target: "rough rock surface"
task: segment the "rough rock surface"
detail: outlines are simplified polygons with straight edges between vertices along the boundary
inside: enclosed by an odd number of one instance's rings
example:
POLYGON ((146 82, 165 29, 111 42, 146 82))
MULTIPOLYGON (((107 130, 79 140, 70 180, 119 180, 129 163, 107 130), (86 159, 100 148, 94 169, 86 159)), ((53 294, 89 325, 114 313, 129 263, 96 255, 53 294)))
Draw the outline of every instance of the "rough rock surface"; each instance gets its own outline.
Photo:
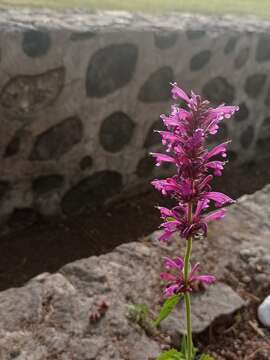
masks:
MULTIPOLYGON (((145 331, 136 323, 129 320, 127 316, 129 303, 141 304, 139 303, 154 304, 153 312, 158 310, 160 297, 159 274, 161 263, 161 258, 166 255, 182 254, 184 243, 176 239, 168 245, 160 245, 157 240, 157 234, 155 233, 139 242, 121 245, 111 253, 74 262, 65 266, 56 274, 42 274, 28 282, 23 288, 10 289, 0 294, 0 360, 42 360, 47 359, 68 360, 72 359, 77 360, 93 359, 100 360, 112 359, 123 360, 146 360, 156 357, 162 345, 155 337, 148 337, 145 331)), ((262 276, 269 272, 269 262, 270 246, 269 239, 270 231, 269 216, 270 186, 267 187, 251 196, 243 196, 236 205, 231 206, 224 221, 212 225, 209 230, 209 239, 194 242, 193 261, 202 260, 203 272, 216 274, 218 279, 226 281, 226 268, 233 265, 246 267, 245 275, 250 274, 249 265, 262 276), (259 261, 264 265, 258 266, 259 261)), ((198 298, 206 296, 209 308, 214 299, 211 294, 216 293, 215 302, 220 304, 221 315, 233 310, 230 306, 236 301, 236 308, 241 305, 238 295, 226 286, 218 284, 203 295, 198 295, 198 298), (226 294, 225 304, 221 306, 224 294, 226 294)), ((206 325, 205 321, 212 320, 220 315, 216 313, 209 319, 210 312, 201 311, 201 301, 194 300, 193 314, 200 314, 202 324, 199 330, 203 330, 206 325)))

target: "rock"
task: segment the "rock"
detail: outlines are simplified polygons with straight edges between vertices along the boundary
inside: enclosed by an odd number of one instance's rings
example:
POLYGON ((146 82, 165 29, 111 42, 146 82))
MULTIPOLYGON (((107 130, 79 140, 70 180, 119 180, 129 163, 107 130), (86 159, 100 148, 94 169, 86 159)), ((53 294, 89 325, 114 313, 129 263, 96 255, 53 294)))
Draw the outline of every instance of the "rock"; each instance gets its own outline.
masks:
POLYGON ((214 78, 210 80, 204 85, 202 90, 203 94, 204 97, 215 104, 225 103, 229 104, 233 102, 235 97, 235 89, 224 77, 220 76, 214 78))
POLYGON ((30 115, 33 116, 34 113, 47 107, 55 102, 61 93, 64 85, 65 75, 65 67, 59 67, 40 74, 32 75, 19 75, 9 80, 4 86, 1 92, 0 98, 0 102, 4 109, 11 114, 25 118, 30 115))
POLYGON ((89 97, 101 98, 109 94, 110 94, 128 84, 134 74, 138 58, 138 48, 133 44, 126 43, 122 44, 113 44, 98 50, 93 56, 88 66, 86 78, 86 90, 89 97))
POLYGON ((127 145, 128 145, 132 138, 133 132, 135 127, 135 123, 133 121, 129 116, 122 112, 115 112, 104 119, 101 125, 99 136, 100 142, 102 146, 106 151, 115 153, 123 149, 127 145))
POLYGON ((92 175, 87 177, 82 180, 67 192, 63 197, 61 205, 63 210, 65 214, 70 214, 79 211, 87 206, 94 207, 98 204, 100 204, 105 200, 111 196, 117 194, 122 188, 122 178, 121 174, 115 171, 108 171, 103 171, 97 172, 92 175))
POLYGON ((150 177, 155 167, 155 162, 151 156, 149 155, 147 155, 140 160, 137 166, 136 173, 139 178, 146 178, 150 177))
POLYGON ((26 55, 33 58, 40 57, 46 55, 51 46, 51 39, 49 33, 50 32, 45 31, 33 30, 29 30, 24 32, 23 39, 22 48, 26 55))
POLYGON ((246 80, 244 88, 247 94, 250 98, 254 98, 254 99, 258 97, 262 91, 267 80, 267 75, 265 74, 257 73, 259 74, 254 74, 249 76, 246 80))
POLYGON ((234 119, 239 122, 241 122, 247 120, 249 116, 249 110, 246 104, 244 102, 239 105, 239 111, 234 115, 234 119))
MULTIPOLYGON (((245 302, 228 286, 222 283, 216 283, 215 285, 208 287, 205 292, 194 295, 191 297, 192 319, 193 332, 197 334, 201 333, 207 329, 212 324, 225 316, 229 317, 245 305, 245 302)), ((171 336, 172 339, 177 339, 179 345, 180 334, 181 335, 185 334, 186 325, 185 321, 185 311, 184 302, 181 300, 180 306, 175 309, 161 325, 161 330, 171 336)), ((174 345, 177 345, 174 340, 174 345)))
POLYGON ((230 37, 224 48, 224 54, 227 55, 231 53, 235 50, 237 42, 239 38, 235 36, 231 36, 233 37, 230 37))
POLYGON ((249 125, 242 134, 240 138, 240 142, 243 147, 243 148, 247 149, 251 144, 254 138, 255 133, 254 130, 253 126, 249 125))
POLYGON ((36 139, 30 156, 30 160, 45 160, 58 159, 67 152, 72 149, 73 146, 77 144, 82 140, 83 132, 83 126, 81 120, 77 117, 71 117, 64 120, 59 124, 49 129, 45 132, 39 135, 36 139))
POLYGON ((154 34, 154 40, 155 44, 159 49, 164 50, 168 49, 172 47, 176 44, 179 34, 176 32, 159 32, 154 34))
POLYGON ((32 188, 34 192, 40 195, 45 193, 59 189, 63 186, 64 181, 64 177, 62 175, 54 174, 55 175, 42 176, 35 179, 32 184, 32 188))
POLYGON ((258 317, 261 323, 265 326, 269 328, 270 328, 270 296, 267 296, 263 302, 258 308, 258 317))
POLYGON ((210 50, 204 50, 199 53, 193 56, 190 61, 190 70, 193 71, 198 71, 202 69, 203 67, 209 63, 212 54, 210 50))
POLYGON ((152 73, 140 89, 138 97, 139 100, 146 103, 150 103, 164 101, 168 101, 171 96, 171 87, 170 83, 174 82, 174 76, 172 68, 167 66, 165 66, 152 73))

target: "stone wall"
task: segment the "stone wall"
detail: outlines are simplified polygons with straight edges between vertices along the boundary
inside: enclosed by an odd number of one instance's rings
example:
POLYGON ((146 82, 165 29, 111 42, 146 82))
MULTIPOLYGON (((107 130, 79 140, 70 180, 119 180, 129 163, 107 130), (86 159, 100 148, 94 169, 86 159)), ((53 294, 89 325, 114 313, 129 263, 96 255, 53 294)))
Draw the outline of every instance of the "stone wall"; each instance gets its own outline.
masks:
POLYGON ((234 120, 225 123, 219 138, 233 138, 229 157, 236 162, 243 162, 256 156, 267 156, 270 149, 270 119, 269 115, 270 97, 270 23, 249 19, 207 17, 203 16, 175 15, 160 17, 133 15, 123 12, 83 13, 79 11, 60 13, 45 11, 12 10, 0 12, 0 48, 1 52, 0 71, 0 149, 2 157, 0 179, 0 218, 6 220, 11 214, 32 209, 44 215, 70 214, 109 198, 125 187, 149 177, 158 175, 148 154, 160 142, 151 130, 161 126, 158 115, 169 110, 170 102, 170 82, 176 81, 185 88, 201 92, 216 105, 222 102, 240 104, 241 109, 234 120))

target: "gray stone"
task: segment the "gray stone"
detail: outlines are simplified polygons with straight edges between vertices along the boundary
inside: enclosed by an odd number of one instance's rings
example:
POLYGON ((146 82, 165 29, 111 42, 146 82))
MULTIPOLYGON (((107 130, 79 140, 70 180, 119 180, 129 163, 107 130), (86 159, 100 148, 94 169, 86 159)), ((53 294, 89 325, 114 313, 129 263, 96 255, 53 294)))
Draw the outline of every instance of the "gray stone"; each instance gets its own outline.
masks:
POLYGON ((265 34, 261 34, 259 38, 256 50, 256 60, 261 63, 262 62, 264 62, 270 60, 270 35, 267 33, 263 33, 265 34))
MULTIPOLYGON (((245 303, 230 287, 222 283, 218 283, 209 287, 208 287, 206 291, 192 296, 191 301, 192 315, 191 315, 194 334, 198 334, 203 332, 212 324, 225 316, 230 316, 243 307, 245 303)), ((178 338, 185 333, 186 324, 185 323, 185 310, 183 302, 181 302, 179 307, 176 308, 161 325, 162 330, 172 337, 173 339, 178 338)))
POLYGON ((250 98, 258 98, 258 97, 261 93, 265 85, 267 79, 267 75, 257 73, 259 74, 254 74, 249 76, 246 80, 244 88, 247 94, 250 98))
POLYGON ((86 156, 82 158, 80 162, 80 166, 81 170, 85 170, 91 168, 93 164, 93 160, 91 156, 87 155, 86 156))
POLYGON ((176 44, 178 37, 178 33, 176 32, 159 32, 154 34, 154 40, 155 44, 159 49, 164 50, 165 50, 172 47, 176 44))
POLYGON ((94 207, 98 204, 100 204, 106 199, 118 193, 122 188, 122 176, 118 172, 114 171, 104 170, 96 173, 82 180, 70 190, 66 193, 62 200, 62 208, 64 213, 68 214, 73 213, 79 211, 88 206, 90 207, 94 207))
POLYGON ((250 146, 253 141, 255 133, 254 130, 253 126, 249 125, 242 134, 240 138, 241 145, 246 149, 250 146))
POLYGON ((204 66, 208 64, 210 60, 212 54, 210 50, 204 50, 199 53, 195 55, 194 55, 190 61, 190 70, 192 71, 196 71, 201 70, 204 66))
POLYGON ((203 30, 195 30, 189 29, 191 30, 187 30, 186 34, 188 39, 191 40, 198 40, 205 36, 206 34, 207 33, 203 30))
POLYGON ((59 189, 63 186, 64 182, 64 178, 62 175, 54 174, 53 175, 41 176, 35 179, 34 180, 32 184, 32 188, 34 192, 35 193, 40 195, 45 194, 49 192, 58 190, 59 189))
POLYGON ((0 180, 0 200, 1 200, 6 196, 7 196, 9 192, 11 189, 11 185, 8 181, 4 180, 0 180))
POLYGON ((155 132, 155 130, 165 130, 165 127, 162 120, 160 119, 158 120, 156 120, 149 129, 146 136, 144 143, 144 148, 149 148, 153 146, 161 143, 161 135, 160 137, 159 133, 155 132))
POLYGON ((243 101, 239 106, 239 111, 238 111, 235 113, 234 118, 237 122, 241 122, 247 120, 249 116, 249 110, 247 106, 243 101))
POLYGON ((270 106, 270 87, 269 87, 266 93, 266 95, 264 103, 266 106, 270 106))
POLYGON ((51 105, 56 101, 63 89, 65 77, 65 68, 60 67, 41 74, 33 75, 19 75, 14 77, 5 84, 0 95, 0 103, 9 113, 22 116, 28 116, 51 105))
POLYGON ((106 151, 113 152, 117 152, 123 149, 129 143, 132 138, 133 132, 135 127, 135 123, 133 121, 129 116, 122 112, 115 112, 104 119, 100 129, 99 136, 100 142, 102 146, 106 151))
POLYGON ((248 60, 248 59, 250 52, 250 48, 246 47, 246 48, 241 49, 238 54, 236 58, 235 59, 234 64, 236 69, 240 69, 241 68, 245 65, 248 60))
POLYGON ((237 160, 238 156, 236 152, 232 150, 228 150, 227 153, 227 157, 230 162, 233 162, 237 160))
POLYGON ((260 130, 260 137, 265 137, 266 135, 270 135, 270 117, 266 117, 263 122, 260 130))
POLYGON ((86 90, 89 97, 101 98, 127 85, 131 80, 134 74, 138 58, 138 49, 135 45, 126 43, 127 44, 113 44, 97 51, 93 56, 88 66, 86 78, 86 90))
POLYGON ((258 139, 256 143, 256 147, 257 151, 265 157, 267 157, 270 151, 270 135, 269 137, 261 138, 258 139))
POLYGON ((223 77, 221 75, 210 80, 204 85, 202 90, 203 94, 204 97, 215 104, 220 104, 225 102, 226 104, 230 104, 234 101, 235 95, 235 90, 233 86, 223 77))
POLYGON ((165 101, 169 100, 171 96, 171 87, 170 83, 174 81, 174 76, 173 71, 171 67, 165 66, 152 73, 146 81, 141 88, 139 92, 138 99, 143 102, 147 103, 165 101))
POLYGON ((139 178, 149 178, 152 174, 153 171, 155 167, 155 162, 153 158, 149 155, 147 155, 140 160, 137 166, 136 173, 139 178))
POLYGON ((21 139, 19 134, 15 134, 14 138, 13 136, 12 138, 8 144, 5 150, 4 157, 7 158, 15 155, 19 152, 20 148, 21 139))
POLYGON ((72 147, 79 143, 82 139, 83 135, 83 126, 81 120, 77 117, 73 117, 66 119, 59 124, 51 128, 45 132, 39 135, 35 141, 30 157, 30 160, 44 160, 59 159, 63 155, 72 149, 72 147))
POLYGON ((32 30, 28 30, 24 32, 22 46, 24 53, 29 56, 34 58, 43 56, 47 54, 51 46, 51 39, 49 33, 46 31, 32 30))
POLYGON ((233 37, 230 37, 224 48, 224 54, 227 55, 231 53, 235 50, 237 42, 239 38, 240 37, 235 36, 231 36, 233 37))
POLYGON ((268 328, 270 328, 270 296, 267 296, 263 302, 259 307, 258 310, 258 317, 261 323, 268 328))
POLYGON ((72 41, 80 41, 87 40, 91 39, 96 36, 96 33, 93 31, 86 31, 82 32, 78 31, 79 32, 73 32, 75 33, 71 34, 70 39, 72 41))

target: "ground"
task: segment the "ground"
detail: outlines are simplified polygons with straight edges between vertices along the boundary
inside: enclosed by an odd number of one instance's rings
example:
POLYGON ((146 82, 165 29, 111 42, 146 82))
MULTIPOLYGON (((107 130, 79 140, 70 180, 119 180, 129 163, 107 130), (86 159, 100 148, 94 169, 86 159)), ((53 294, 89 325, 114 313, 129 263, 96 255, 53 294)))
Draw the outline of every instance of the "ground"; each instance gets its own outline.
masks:
POLYGON ((154 13, 160 13, 173 11, 190 12, 210 13, 219 14, 241 14, 243 15, 250 14, 266 18, 270 18, 270 4, 269 0, 262 0, 258 1, 254 0, 188 0, 135 0, 131 1, 125 0, 57 0, 59 1, 51 0, 0 0, 0 6, 7 6, 11 5, 18 6, 38 6, 60 8, 74 7, 78 8, 82 7, 94 10, 98 9, 115 10, 144 11, 154 13))

